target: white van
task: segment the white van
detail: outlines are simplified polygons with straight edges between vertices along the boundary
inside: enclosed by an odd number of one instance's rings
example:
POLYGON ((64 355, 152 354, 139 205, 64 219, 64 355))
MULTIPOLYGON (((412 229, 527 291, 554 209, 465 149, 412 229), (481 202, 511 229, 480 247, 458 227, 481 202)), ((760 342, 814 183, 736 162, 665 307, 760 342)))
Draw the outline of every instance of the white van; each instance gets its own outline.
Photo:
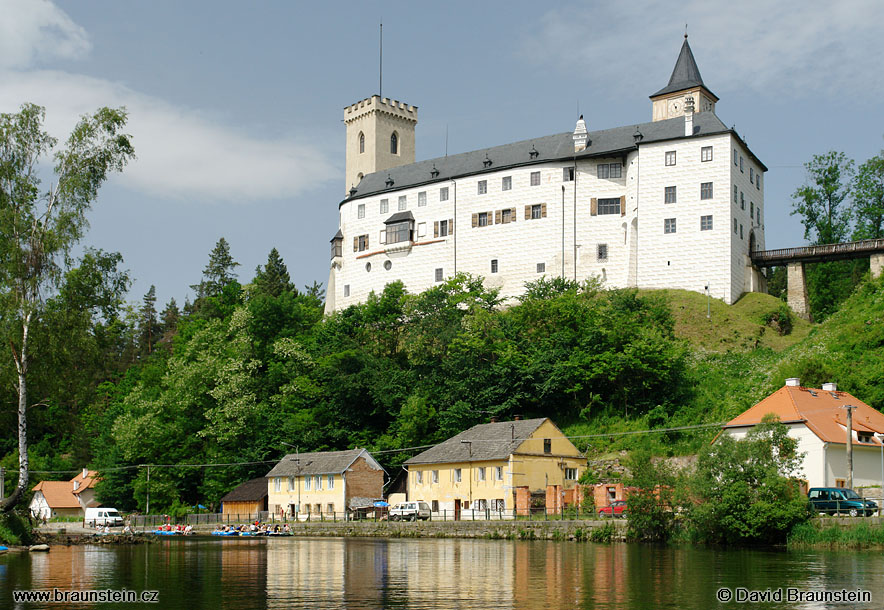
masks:
POLYGON ((431 515, 430 507, 426 502, 420 501, 408 502, 398 504, 392 507, 389 512, 389 518, 394 521, 403 520, 410 520, 414 521, 418 519, 425 520, 430 519, 431 515))
POLYGON ((119 512, 114 508, 96 507, 98 508, 87 508, 85 515, 84 522, 86 526, 91 526, 95 527, 102 526, 122 526, 124 522, 119 512))

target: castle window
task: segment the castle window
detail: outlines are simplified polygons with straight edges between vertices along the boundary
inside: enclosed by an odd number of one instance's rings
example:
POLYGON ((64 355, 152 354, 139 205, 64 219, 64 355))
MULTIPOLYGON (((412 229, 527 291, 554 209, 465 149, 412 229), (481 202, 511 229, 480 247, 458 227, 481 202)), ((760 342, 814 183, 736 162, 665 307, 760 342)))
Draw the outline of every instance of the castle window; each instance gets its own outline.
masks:
POLYGON ((608 248, 607 244, 597 244, 597 261, 607 261, 608 257, 608 248))
POLYGON ((389 200, 387 199, 381 199, 380 202, 380 213, 383 214, 387 214, 389 210, 389 200))
POLYGON ((442 220, 434 223, 434 237, 446 237, 451 233, 450 228, 451 228, 448 220, 442 220))
POLYGON ((675 203, 677 202, 677 186, 666 186, 664 194, 664 201, 666 204, 675 203))
POLYGON ((479 180, 478 183, 477 191, 479 195, 482 195, 487 193, 487 180, 479 180))
POLYGON ((492 259, 490 264, 491 270, 490 272, 493 274, 498 272, 498 260, 496 259, 492 259))
POLYGON ((504 224, 510 223, 514 218, 513 209, 508 208, 501 211, 501 222, 504 224))
POLYGON ((742 210, 745 210, 745 201, 744 194, 741 190, 740 195, 740 206, 742 210))
POLYGON ((701 191, 700 196, 701 200, 707 200, 713 198, 713 182, 705 182, 701 184, 701 191))
POLYGON ((738 230, 738 222, 736 218, 734 218, 733 221, 733 228, 734 234, 737 234, 738 230))
POLYGON ((338 236, 337 236, 331 240, 331 257, 333 258, 342 256, 342 250, 343 238, 338 236))
POLYGON ((384 269, 388 271, 390 270, 392 266, 392 262, 389 260, 388 260, 384 262, 384 269))
POLYGON ((443 187, 441 188, 440 189, 439 200, 440 202, 445 201, 447 201, 449 197, 449 188, 447 187, 443 187))
POLYGON ((507 191, 512 189, 512 177, 510 176, 506 176, 502 178, 502 191, 507 191))
POLYGON ((712 230, 713 226, 712 215, 705 215, 701 217, 701 224, 700 229, 701 231, 712 230))
POLYGON ((707 162, 712 161, 713 157, 713 146, 701 147, 701 162, 707 162))
POLYGON ((574 181, 574 167, 564 167, 563 170, 563 182, 574 181))
POLYGON ((395 155, 399 155, 398 137, 397 133, 393 132, 390 139, 390 150, 391 154, 395 155))
POLYGON ((744 160, 742 156, 740 156, 739 161, 740 172, 744 172, 744 164, 743 162, 744 160))
POLYGON ((733 149, 733 161, 735 166, 739 164, 738 163, 739 158, 737 149, 733 149))
POLYGON ((536 272, 539 273, 545 273, 545 263, 537 263, 536 268, 536 272))
POLYGON ((760 206, 756 208, 756 212, 757 220, 758 225, 761 225, 761 210, 760 206))
POLYGON ((665 154, 665 166, 676 166, 676 151, 666 151, 665 154))
POLYGON ((365 216, 365 204, 359 204, 357 208, 357 217, 362 220, 365 216))
POLYGON ((427 205, 427 194, 424 190, 424 192, 419 192, 418 195, 418 207, 423 207, 427 205))
POLYGON ((755 212, 754 202, 751 202, 750 200, 750 218, 751 220, 754 216, 755 212))
POLYGON ((737 185, 734 185, 733 190, 733 194, 734 204, 738 204, 738 189, 737 185))
POLYGON ((365 152, 365 138, 364 133, 360 132, 359 137, 359 153, 361 154, 365 152))
POLYGON ((539 186, 541 181, 540 171, 534 171, 536 172, 531 172, 530 177, 530 186, 539 186))
POLYGON ((621 178, 622 172, 622 164, 618 163, 611 163, 609 167, 610 178, 614 179, 621 178))
POLYGON ((398 201, 398 209, 399 211, 406 210, 407 208, 407 196, 399 196, 398 201))
POLYGON ((542 218, 543 204, 535 204, 530 206, 530 219, 538 219, 542 218))
POLYGON ((417 224, 417 237, 420 238, 425 236, 426 234, 426 227, 427 223, 426 222, 422 222, 417 224))
POLYGON ((372 266, 370 262, 367 262, 365 266, 365 268, 366 272, 370 272, 372 266))
POLYGON ((760 190, 761 180, 761 176, 760 172, 759 172, 756 177, 756 186, 757 190, 760 190))
POLYGON ((609 164, 597 164, 597 178, 602 179, 609 179, 609 164))
POLYGON ((599 198, 597 204, 597 215, 610 215, 615 214, 619 215, 621 212, 621 202, 619 197, 617 198, 599 198))
POLYGON ((362 251, 367 250, 369 246, 368 236, 367 234, 361 235, 356 238, 356 242, 355 246, 357 251, 362 251))
POLYGON ((609 179, 620 178, 622 174, 622 165, 619 163, 613 163, 609 164, 597 164, 597 177, 600 179, 609 179))
POLYGON ((480 213, 478 213, 477 224, 480 227, 488 226, 488 213, 484 212, 480 213))
POLYGON ((750 167, 750 183, 754 183, 754 168, 750 167))
POLYGON ((444 280, 443 273, 443 268, 436 268, 435 271, 435 280, 436 282, 440 282, 444 280))
POLYGON ((676 233, 676 218, 668 218, 664 220, 664 234, 672 234, 676 233))
POLYGON ((739 226, 739 231, 741 241, 743 238, 744 240, 744 231, 743 226, 741 223, 739 226))
POLYGON ((386 243, 389 244, 411 241, 411 221, 389 224, 386 230, 386 243))

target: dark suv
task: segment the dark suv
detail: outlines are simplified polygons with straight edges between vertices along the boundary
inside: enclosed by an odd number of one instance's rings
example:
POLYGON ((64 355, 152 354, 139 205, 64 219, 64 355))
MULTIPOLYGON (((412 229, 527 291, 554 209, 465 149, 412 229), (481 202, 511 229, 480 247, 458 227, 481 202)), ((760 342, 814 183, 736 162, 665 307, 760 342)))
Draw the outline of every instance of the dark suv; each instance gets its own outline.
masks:
POLYGON ((853 489, 839 488, 811 488, 808 493, 808 498, 815 512, 828 515, 847 514, 853 517, 862 515, 871 516, 877 512, 878 507, 875 502, 863 499, 853 489))

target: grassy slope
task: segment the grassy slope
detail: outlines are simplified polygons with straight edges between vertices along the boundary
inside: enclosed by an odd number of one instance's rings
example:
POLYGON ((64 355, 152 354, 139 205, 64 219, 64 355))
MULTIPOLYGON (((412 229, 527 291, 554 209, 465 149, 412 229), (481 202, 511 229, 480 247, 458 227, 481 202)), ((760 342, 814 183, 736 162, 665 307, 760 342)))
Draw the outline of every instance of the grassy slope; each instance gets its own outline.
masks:
MULTIPOLYGON (((690 346, 689 393, 665 421, 654 417, 625 417, 619 412, 595 418, 592 422, 581 421, 565 423, 564 429, 568 435, 583 435, 722 422, 731 419, 782 385, 786 377, 800 377, 803 384, 819 387, 824 381, 837 381, 840 389, 848 391, 876 408, 884 409, 884 278, 864 283, 826 323, 815 326, 796 318, 790 335, 781 336, 762 323, 763 315, 779 307, 780 301, 768 295, 748 294, 731 307, 717 300, 711 300, 711 319, 706 318, 706 296, 681 290, 647 291, 664 295, 671 305, 677 335, 690 346)), ((649 444, 663 454, 690 454, 715 436, 717 428, 687 432, 588 439, 578 445, 594 454, 649 444)))

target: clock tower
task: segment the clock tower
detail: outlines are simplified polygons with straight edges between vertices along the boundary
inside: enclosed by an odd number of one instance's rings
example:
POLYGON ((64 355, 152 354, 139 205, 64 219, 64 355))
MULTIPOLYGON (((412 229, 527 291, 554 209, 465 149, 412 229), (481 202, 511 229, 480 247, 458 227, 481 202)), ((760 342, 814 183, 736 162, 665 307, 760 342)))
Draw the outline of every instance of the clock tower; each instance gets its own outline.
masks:
POLYGON ((719 99, 704 84, 686 36, 673 71, 667 86, 649 97, 652 101, 653 121, 684 117, 686 101, 689 96, 693 98, 696 112, 715 112, 715 104, 719 99))

